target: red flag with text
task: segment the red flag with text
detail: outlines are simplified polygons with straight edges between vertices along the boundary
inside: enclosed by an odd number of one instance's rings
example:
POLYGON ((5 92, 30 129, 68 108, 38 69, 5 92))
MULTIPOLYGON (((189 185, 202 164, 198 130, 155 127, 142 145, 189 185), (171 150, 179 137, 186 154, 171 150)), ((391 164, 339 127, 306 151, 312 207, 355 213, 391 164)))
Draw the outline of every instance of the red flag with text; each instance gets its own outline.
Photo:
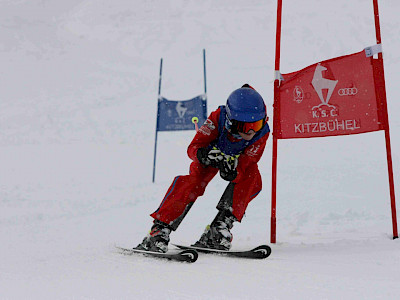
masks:
POLYGON ((320 137, 355 134, 375 131, 384 129, 382 111, 384 96, 379 84, 383 77, 383 73, 380 66, 373 57, 367 57, 365 50, 357 53, 328 60, 311 65, 299 71, 287 74, 282 74, 283 79, 279 88, 278 117, 275 133, 278 139, 320 137))

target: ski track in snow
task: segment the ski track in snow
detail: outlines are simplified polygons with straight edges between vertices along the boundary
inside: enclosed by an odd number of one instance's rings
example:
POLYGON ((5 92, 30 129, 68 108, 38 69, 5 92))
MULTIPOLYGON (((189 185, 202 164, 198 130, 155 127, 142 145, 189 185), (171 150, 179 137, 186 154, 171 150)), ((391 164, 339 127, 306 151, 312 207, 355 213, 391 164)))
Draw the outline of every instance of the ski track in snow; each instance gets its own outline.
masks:
MULTIPOLYGON (((157 208, 174 176, 187 173, 190 161, 185 154, 194 132, 159 133, 156 182, 151 184, 159 66, 160 58, 164 57, 162 95, 171 99, 188 99, 203 92, 202 48, 207 49, 208 112, 223 104, 231 91, 248 81, 264 96, 270 117, 272 113, 274 50, 276 2, 271 0, 167 1, 57 1, 22 0, 0 2, 0 58, 2 62, 0 116, 0 299, 378 299, 400 299, 400 240, 393 240, 383 132, 351 136, 304 140, 279 141, 277 215, 277 240, 268 259, 260 261, 201 255, 193 265, 118 254, 113 246, 134 247, 141 241, 152 225, 149 214, 157 208)), ((375 43, 372 1, 316 1, 283 1, 281 72, 286 73, 298 70, 318 61, 356 52, 375 43)), ((398 191, 400 140, 399 70, 400 2, 393 0, 379 2, 396 188, 398 191)), ((234 249, 245 249, 269 242, 270 225, 271 139, 260 163, 264 189, 250 205, 242 223, 234 225, 234 249)), ((222 179, 216 178, 198 200, 177 231, 170 236, 175 244, 193 243, 216 214, 215 207, 226 185, 222 179)))

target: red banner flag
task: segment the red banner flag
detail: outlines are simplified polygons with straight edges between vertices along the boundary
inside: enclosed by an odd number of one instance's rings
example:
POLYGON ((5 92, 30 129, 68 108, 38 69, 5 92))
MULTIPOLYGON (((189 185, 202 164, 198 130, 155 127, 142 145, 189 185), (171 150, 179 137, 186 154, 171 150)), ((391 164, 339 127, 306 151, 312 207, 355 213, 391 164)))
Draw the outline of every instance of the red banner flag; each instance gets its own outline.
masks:
POLYGON ((355 134, 375 131, 384 129, 381 102, 382 97, 379 87, 379 70, 372 57, 367 57, 365 50, 357 53, 328 60, 309 66, 299 71, 287 74, 282 74, 283 79, 279 89, 279 118, 275 132, 278 139, 319 137, 355 134))

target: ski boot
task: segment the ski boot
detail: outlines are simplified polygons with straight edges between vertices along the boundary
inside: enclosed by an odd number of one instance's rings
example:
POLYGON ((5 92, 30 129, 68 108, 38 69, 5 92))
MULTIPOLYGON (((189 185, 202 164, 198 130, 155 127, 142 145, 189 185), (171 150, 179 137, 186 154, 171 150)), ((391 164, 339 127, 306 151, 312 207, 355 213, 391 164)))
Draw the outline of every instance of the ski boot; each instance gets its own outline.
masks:
POLYGON ((166 224, 160 221, 155 220, 150 232, 143 240, 142 243, 137 246, 136 249, 156 252, 160 252, 165 253, 168 249, 168 244, 170 240, 169 236, 172 229, 166 224))
POLYGON ((206 227, 206 229, 200 238, 193 246, 198 247, 204 248, 208 248, 227 251, 231 248, 231 244, 233 236, 230 230, 233 226, 233 222, 237 220, 230 211, 220 211, 215 218, 211 224, 206 227))

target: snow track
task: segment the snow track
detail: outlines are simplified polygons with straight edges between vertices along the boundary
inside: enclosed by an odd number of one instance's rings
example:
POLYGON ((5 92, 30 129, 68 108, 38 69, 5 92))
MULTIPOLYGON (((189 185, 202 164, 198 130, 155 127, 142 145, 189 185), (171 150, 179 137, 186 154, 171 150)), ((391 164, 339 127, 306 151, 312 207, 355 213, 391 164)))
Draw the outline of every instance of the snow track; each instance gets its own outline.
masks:
MULTIPOLYGON (((382 132, 354 136, 279 142, 277 213, 277 244, 272 246, 272 254, 267 260, 255 261, 201 255, 194 264, 179 264, 138 257, 121 256, 113 251, 114 244, 132 248, 141 241, 152 225, 149 214, 157 208, 174 176, 187 173, 190 162, 185 153, 194 132, 159 133, 156 184, 151 184, 159 63, 160 57, 164 58, 162 95, 171 99, 188 99, 203 92, 202 48, 207 49, 208 112, 223 104, 231 91, 247 82, 256 88, 265 98, 269 115, 272 120, 274 44, 276 0, 161 1, 89 0, 55 1, 22 0, 0 2, 0 58, 2 65, 0 83, 0 299, 358 299, 400 299, 400 240, 392 240, 384 138, 382 132)), ((283 1, 282 73, 289 73, 321 60, 356 52, 375 43, 372 1, 323 0, 283 1)), ((400 41, 399 0, 379 1, 396 189, 399 189, 400 118, 399 57, 400 41)), ((269 242, 271 162, 271 140, 260 163, 264 189, 250 205, 242 223, 233 226, 234 249, 245 249, 269 242)), ((215 216, 217 203, 226 184, 217 176, 171 238, 174 244, 193 243, 215 216)))

